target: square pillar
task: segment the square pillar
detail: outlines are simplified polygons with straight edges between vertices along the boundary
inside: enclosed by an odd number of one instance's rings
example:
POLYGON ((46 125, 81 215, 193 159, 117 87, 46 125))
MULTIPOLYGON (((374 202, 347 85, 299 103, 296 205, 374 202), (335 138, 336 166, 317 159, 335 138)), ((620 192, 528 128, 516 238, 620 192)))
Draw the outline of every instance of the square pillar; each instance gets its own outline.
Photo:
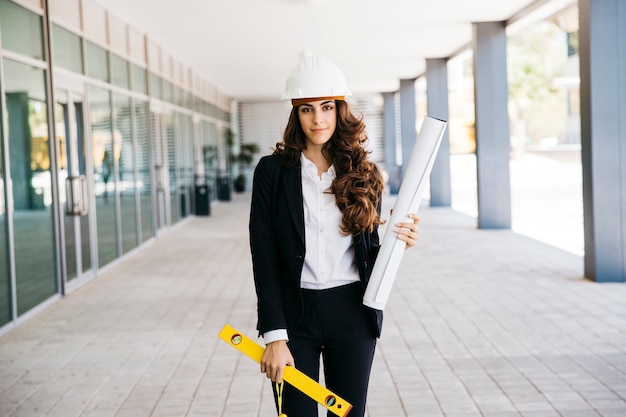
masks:
MULTIPOLYGON (((440 58, 438 59, 426 59, 426 66, 427 88, 427 110, 428 116, 438 119, 448 121, 449 119, 447 59, 440 58)), ((430 176, 430 206, 435 207, 451 207, 451 188, 450 155, 449 136, 448 129, 446 129, 435 160, 430 176)))
POLYGON ((401 177, 403 177, 414 145, 417 137, 416 126, 416 106, 415 79, 405 79, 400 81, 400 103, 402 158, 401 177))
POLYGON ((585 250, 584 261, 585 276, 598 282, 626 282, 626 3, 622 0, 579 0, 580 35, 580 66, 581 130, 585 250))
POLYGON ((387 184, 388 190, 391 194, 398 194, 401 178, 400 168, 397 164, 396 157, 397 151, 396 118, 397 114, 396 107, 396 92, 383 93, 384 106, 383 113, 383 126, 384 166, 389 176, 387 184))
POLYGON ((482 22, 473 24, 474 85, 475 105, 475 122, 478 206, 478 227, 482 229, 511 229, 511 201, 509 163, 510 141, 508 109, 508 97, 506 43, 507 42, 504 22, 482 22))

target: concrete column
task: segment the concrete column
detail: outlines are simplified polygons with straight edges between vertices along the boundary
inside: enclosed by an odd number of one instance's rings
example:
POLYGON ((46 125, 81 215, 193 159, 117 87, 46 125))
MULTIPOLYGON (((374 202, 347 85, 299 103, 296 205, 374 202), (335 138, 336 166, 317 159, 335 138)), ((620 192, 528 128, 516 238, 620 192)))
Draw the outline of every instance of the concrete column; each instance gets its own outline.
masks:
POLYGON ((509 162, 510 141, 508 111, 508 95, 506 53, 506 37, 504 22, 473 23, 474 86, 475 102, 475 120, 478 203, 478 227, 482 229, 507 229, 511 227, 511 208, 509 162))
POLYGON ((383 93, 384 105, 383 121, 384 163, 385 168, 389 176, 387 184, 388 190, 391 194, 398 194, 401 177, 400 168, 397 164, 396 159, 396 105, 395 101, 396 97, 396 92, 383 93))
MULTIPOLYGON (((447 59, 426 59, 426 66, 427 88, 427 110, 428 116, 442 120, 449 120, 448 92, 447 59)), ((450 150, 448 129, 446 129, 430 176, 430 206, 437 207, 451 207, 451 202, 450 150)))
POLYGON ((626 3, 622 0, 579 0, 580 27, 581 125, 585 251, 584 262, 585 276, 598 282, 626 282, 626 3))
POLYGON ((401 127, 401 138, 402 158, 401 177, 405 173, 417 135, 416 132, 416 106, 415 83, 415 79, 400 80, 400 105, 401 127))

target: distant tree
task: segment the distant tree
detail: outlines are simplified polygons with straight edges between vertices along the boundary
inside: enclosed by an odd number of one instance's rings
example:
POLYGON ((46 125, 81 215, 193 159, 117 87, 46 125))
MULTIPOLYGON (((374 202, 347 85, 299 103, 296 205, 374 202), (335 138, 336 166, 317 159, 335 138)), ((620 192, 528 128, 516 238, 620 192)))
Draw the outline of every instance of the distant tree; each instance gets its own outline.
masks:
POLYGON ((567 112, 566 91, 554 81, 561 76, 567 56, 567 34, 551 21, 543 21, 531 25, 508 38, 508 70, 510 115, 513 127, 512 136, 524 136, 525 142, 536 143, 547 137, 558 137, 562 134, 567 112))

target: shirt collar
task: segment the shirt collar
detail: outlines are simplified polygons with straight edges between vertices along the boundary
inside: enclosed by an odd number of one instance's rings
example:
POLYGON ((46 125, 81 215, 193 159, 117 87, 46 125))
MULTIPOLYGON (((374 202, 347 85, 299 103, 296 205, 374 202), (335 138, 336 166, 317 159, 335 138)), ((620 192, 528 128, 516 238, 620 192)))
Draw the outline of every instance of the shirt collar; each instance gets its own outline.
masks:
MULTIPOLYGON (((301 153, 300 160, 303 171, 307 173, 307 175, 311 175, 320 178, 317 174, 318 170, 316 165, 311 161, 305 157, 304 153, 301 153)), ((322 173, 322 179, 328 179, 332 180, 336 177, 336 173, 335 169, 333 165, 331 165, 327 172, 322 173)))

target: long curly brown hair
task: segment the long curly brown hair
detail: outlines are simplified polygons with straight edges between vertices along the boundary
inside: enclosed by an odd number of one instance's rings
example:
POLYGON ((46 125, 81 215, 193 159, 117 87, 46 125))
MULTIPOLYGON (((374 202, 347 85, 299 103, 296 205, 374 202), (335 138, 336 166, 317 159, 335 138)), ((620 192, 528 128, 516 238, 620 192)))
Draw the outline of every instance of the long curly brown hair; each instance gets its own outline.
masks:
MULTIPOLYGON (((362 117, 357 117, 352 113, 348 103, 342 100, 336 100, 337 122, 335 132, 331 138, 324 146, 322 151, 327 160, 335 167, 336 177, 331 186, 329 192, 335 195, 336 203, 342 214, 341 234, 346 235, 357 235, 366 231, 372 231, 375 226, 382 224, 378 211, 381 196, 384 186, 383 178, 375 163, 368 159, 369 152, 363 146, 368 139, 362 117)), ((275 154, 280 156, 284 166, 294 166, 299 160, 302 150, 306 148, 306 136, 301 126, 298 114, 298 106, 293 106, 283 137, 283 141, 276 144, 275 154)))

